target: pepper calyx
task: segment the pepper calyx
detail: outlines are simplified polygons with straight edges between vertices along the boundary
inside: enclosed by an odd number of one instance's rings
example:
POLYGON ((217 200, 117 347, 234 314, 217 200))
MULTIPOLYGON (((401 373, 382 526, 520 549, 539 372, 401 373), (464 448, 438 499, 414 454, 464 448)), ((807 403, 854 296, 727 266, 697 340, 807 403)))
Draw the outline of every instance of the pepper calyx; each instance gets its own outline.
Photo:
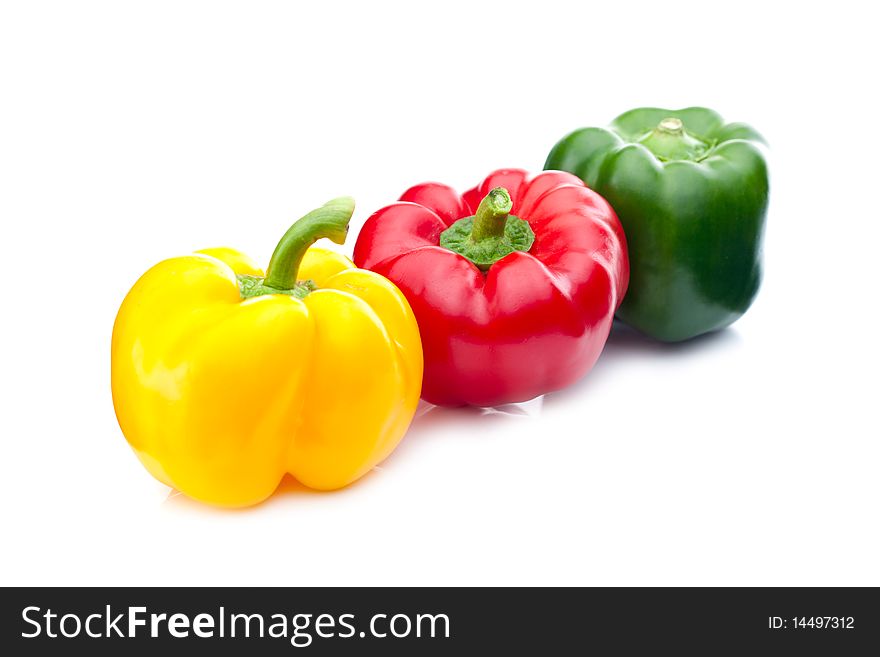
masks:
POLYGON ((284 289, 271 286, 265 283, 265 278, 251 275, 237 275, 237 279, 239 284, 239 289, 242 299, 247 299, 260 296, 278 294, 290 296, 294 298, 302 300, 311 292, 317 289, 317 286, 313 280, 309 279, 301 281, 297 281, 293 287, 284 289))
POLYGON ((663 162, 678 160, 700 161, 706 157, 713 145, 687 131, 681 119, 674 117, 668 117, 661 120, 655 128, 640 138, 637 142, 644 146, 663 162))
POLYGON ((501 186, 490 191, 482 200, 475 215, 458 220, 440 234, 440 245, 470 260, 483 272, 487 271, 495 262, 516 251, 527 252, 534 242, 535 236, 527 221, 509 214, 512 208, 512 201, 508 191, 501 186))

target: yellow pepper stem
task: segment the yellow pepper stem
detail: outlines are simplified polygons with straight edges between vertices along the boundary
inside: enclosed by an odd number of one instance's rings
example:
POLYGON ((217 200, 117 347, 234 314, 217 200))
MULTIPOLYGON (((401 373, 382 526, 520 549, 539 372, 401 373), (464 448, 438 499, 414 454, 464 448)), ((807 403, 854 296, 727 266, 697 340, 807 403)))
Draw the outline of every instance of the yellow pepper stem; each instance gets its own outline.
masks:
POLYGON ((263 285, 278 290, 292 289, 296 286, 299 267, 306 252, 318 239, 327 238, 338 244, 344 243, 355 204, 351 197, 340 197, 330 201, 299 219, 290 227, 281 239, 275 249, 269 263, 263 285))

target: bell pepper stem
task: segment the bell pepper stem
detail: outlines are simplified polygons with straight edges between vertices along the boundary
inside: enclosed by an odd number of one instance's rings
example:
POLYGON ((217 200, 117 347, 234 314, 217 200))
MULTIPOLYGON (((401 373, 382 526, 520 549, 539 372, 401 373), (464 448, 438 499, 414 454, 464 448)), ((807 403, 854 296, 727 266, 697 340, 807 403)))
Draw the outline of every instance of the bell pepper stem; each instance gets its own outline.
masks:
POLYGON ((503 187, 498 187, 491 190, 481 201, 474 215, 462 218, 455 222, 440 234, 439 245, 468 259, 482 271, 487 272, 494 263, 516 251, 527 252, 533 244, 535 237, 527 221, 510 214, 513 204, 508 190, 503 187))
POLYGON ((681 134, 684 130, 682 121, 680 119, 673 117, 662 119, 658 125, 657 130, 669 134, 681 134))
POLYGON ((265 286, 281 290, 292 289, 297 283, 300 264, 308 248, 319 239, 327 238, 338 244, 344 243, 348 230, 348 225, 354 210, 354 200, 350 197, 339 197, 328 202, 321 207, 310 212, 295 222, 287 231, 277 245, 270 260, 264 281, 265 286))
POLYGON ((482 200, 475 214, 470 239, 475 242, 494 237, 498 238, 504 235, 506 222, 509 214, 512 209, 512 202, 509 192, 503 187, 498 187, 491 190, 482 200))
POLYGON ((696 137, 688 133, 681 119, 674 117, 668 117, 661 120, 655 128, 638 140, 660 159, 665 161, 678 160, 688 160, 699 161, 708 150, 708 144, 696 137))

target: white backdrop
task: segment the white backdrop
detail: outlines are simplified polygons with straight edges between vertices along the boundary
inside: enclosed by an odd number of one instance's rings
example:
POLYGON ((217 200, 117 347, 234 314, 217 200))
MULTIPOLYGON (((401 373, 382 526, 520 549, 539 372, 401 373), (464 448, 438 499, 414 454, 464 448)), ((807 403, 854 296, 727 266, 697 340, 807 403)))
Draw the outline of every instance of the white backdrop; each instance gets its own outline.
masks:
POLYGON ((334 2, 3 3, 0 13, 0 211, 6 292, 0 325, 2 496, 0 580, 4 584, 365 584, 880 585, 877 377, 878 112, 876 23, 858 3, 726 3, 446 2, 442 3, 334 2), (593 372, 572 388, 526 406, 524 415, 434 409, 420 415, 395 455, 350 489, 323 495, 289 486, 257 509, 224 513, 184 500, 151 479, 127 446, 115 421, 109 389, 109 342, 116 309, 137 276, 160 259, 219 244, 239 247, 265 262, 288 222, 336 195, 351 194, 358 200, 352 236, 368 215, 417 182, 434 179, 465 189, 499 166, 539 169, 555 140, 576 127, 605 124, 623 110, 642 105, 705 105, 762 130, 771 144, 772 193, 763 290, 749 314, 729 330, 679 346, 665 346, 616 330, 593 372))

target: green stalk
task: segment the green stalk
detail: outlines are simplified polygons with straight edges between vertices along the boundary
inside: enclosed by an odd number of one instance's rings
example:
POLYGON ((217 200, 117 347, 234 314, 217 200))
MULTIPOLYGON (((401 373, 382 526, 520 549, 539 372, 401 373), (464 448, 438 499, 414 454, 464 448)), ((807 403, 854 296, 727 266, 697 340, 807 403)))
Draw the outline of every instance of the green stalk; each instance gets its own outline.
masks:
POLYGON ((306 252, 318 239, 327 238, 338 244, 344 243, 354 208, 354 200, 349 197, 341 197, 330 201, 296 221, 281 238, 272 255, 265 278, 242 274, 237 276, 240 294, 243 300, 264 295, 283 294, 302 299, 317 288, 312 280, 302 281, 298 279, 300 265, 306 252))
POLYGON ((338 244, 344 243, 348 230, 348 225, 354 210, 354 200, 350 197, 339 197, 312 211, 295 222, 287 231, 277 245, 270 260, 263 284, 268 287, 280 290, 293 289, 298 281, 298 271, 305 253, 318 239, 327 238, 338 244))
POLYGON ((491 190, 482 200, 474 216, 470 238, 474 243, 491 238, 498 238, 503 236, 507 219, 512 208, 512 202, 509 192, 503 187, 498 187, 491 190))
POLYGON ((440 245, 470 260, 484 273, 497 261, 516 251, 527 252, 534 242, 534 234, 526 221, 509 214, 513 205, 509 192, 503 186, 492 189, 481 201, 475 215, 460 219, 440 234, 440 245))
POLYGON ((668 117, 660 121, 656 128, 638 141, 646 147, 659 158, 664 161, 683 160, 699 161, 709 149, 709 145, 705 142, 688 133, 682 121, 675 117, 668 117))

